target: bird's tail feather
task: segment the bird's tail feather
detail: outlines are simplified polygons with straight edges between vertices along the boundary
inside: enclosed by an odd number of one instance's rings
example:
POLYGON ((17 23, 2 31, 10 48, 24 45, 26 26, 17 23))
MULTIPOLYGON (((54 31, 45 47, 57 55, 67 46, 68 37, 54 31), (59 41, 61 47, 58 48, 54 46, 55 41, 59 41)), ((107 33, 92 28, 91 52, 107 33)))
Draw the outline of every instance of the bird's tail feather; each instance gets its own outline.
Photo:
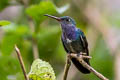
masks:
MULTIPOLYGON (((82 63, 78 63, 80 62, 75 58, 72 58, 72 61, 74 65, 75 65, 78 70, 85 74, 89 74, 91 72, 80 64, 82 63)), ((85 62, 90 65, 89 60, 88 59, 84 59, 85 62)))

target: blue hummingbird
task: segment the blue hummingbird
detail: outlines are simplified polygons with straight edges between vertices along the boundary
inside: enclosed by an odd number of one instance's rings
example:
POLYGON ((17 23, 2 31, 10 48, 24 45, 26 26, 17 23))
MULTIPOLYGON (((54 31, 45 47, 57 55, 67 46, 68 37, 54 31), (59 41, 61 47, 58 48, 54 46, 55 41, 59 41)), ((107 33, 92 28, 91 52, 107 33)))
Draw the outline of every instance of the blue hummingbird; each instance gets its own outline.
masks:
MULTIPOLYGON (((86 53, 86 56, 89 56, 88 45, 86 38, 84 34, 80 29, 76 28, 76 24, 74 20, 75 19, 73 19, 70 17, 69 16, 57 17, 50 15, 46 14, 45 16, 47 16, 51 18, 55 19, 60 22, 62 31, 62 34, 61 39, 65 50, 68 54, 73 53, 80 54, 80 52, 86 53)), ((73 63, 79 71, 80 71, 85 74, 91 73, 90 72, 90 71, 81 65, 77 59, 73 58, 71 59, 73 63)), ((85 62, 90 65, 89 59, 84 59, 85 62)))

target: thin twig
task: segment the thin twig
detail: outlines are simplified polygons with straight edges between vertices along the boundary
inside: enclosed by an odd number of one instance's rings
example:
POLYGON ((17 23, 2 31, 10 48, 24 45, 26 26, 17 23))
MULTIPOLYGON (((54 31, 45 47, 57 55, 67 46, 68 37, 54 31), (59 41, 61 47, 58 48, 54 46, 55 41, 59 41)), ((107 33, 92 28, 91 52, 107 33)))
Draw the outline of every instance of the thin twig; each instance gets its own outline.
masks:
POLYGON ((84 61, 82 55, 78 56, 76 55, 78 54, 71 53, 70 56, 71 58, 75 58, 86 68, 92 72, 93 72, 94 76, 95 75, 102 80, 110 80, 108 79, 100 73, 98 72, 93 68, 84 61))
POLYGON ((66 80, 67 78, 68 73, 71 63, 69 56, 67 56, 66 62, 64 70, 63 80, 66 80))
POLYGON ((25 80, 29 80, 27 76, 27 75, 24 64, 21 54, 17 46, 15 44, 15 50, 17 54, 17 56, 19 60, 19 62, 21 66, 24 76, 25 80))

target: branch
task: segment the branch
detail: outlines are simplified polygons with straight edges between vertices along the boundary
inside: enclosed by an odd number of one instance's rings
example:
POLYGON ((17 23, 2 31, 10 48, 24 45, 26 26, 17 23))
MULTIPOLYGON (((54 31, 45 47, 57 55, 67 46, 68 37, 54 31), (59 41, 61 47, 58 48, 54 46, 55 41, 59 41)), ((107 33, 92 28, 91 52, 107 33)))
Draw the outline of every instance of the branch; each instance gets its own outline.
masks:
POLYGON ((102 80, 110 80, 108 79, 102 75, 102 74, 98 72, 84 61, 83 58, 85 57, 81 57, 84 55, 77 56, 77 54, 72 53, 70 54, 69 54, 71 58, 75 58, 86 68, 92 72, 93 72, 94 76, 95 75, 102 80))
POLYGON ((67 58, 64 70, 63 80, 66 80, 67 78, 68 72, 71 65, 71 62, 68 54, 67 58))
POLYGON ((20 64, 24 75, 25 80, 29 80, 27 76, 27 75, 24 64, 21 54, 19 50, 15 44, 15 48, 19 61, 20 64))

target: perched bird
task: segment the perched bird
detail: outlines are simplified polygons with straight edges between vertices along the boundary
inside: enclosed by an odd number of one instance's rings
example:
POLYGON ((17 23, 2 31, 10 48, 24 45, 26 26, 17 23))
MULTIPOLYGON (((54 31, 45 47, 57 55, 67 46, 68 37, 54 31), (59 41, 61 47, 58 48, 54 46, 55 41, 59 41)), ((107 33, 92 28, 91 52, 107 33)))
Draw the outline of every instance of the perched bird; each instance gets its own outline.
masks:
MULTIPOLYGON (((51 18, 55 19, 60 22, 62 30, 62 34, 61 39, 65 50, 68 54, 73 53, 80 54, 80 52, 86 53, 86 56, 89 56, 88 45, 86 38, 84 34, 80 29, 76 28, 76 24, 74 20, 70 17, 69 16, 57 17, 50 15, 46 14, 45 16, 47 16, 51 18)), ((90 72, 90 71, 81 65, 77 59, 73 58, 71 59, 74 65, 75 65, 78 70, 85 74, 91 73, 90 72)), ((84 59, 85 62, 90 65, 89 60, 90 59, 84 59)))

